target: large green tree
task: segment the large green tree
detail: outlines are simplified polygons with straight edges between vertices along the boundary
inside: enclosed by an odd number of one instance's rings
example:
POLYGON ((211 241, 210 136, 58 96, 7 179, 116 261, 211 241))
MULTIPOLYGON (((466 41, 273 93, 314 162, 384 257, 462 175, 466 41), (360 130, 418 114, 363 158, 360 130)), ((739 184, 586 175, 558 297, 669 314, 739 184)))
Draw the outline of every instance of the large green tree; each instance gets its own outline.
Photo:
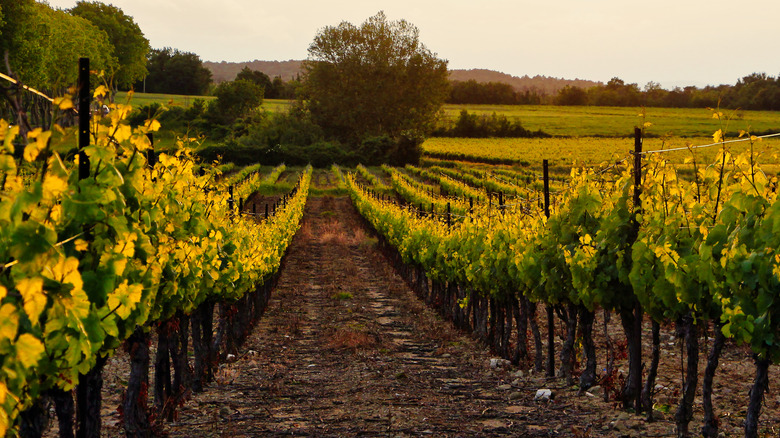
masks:
MULTIPOLYGON (((152 93, 181 94, 188 95, 202 95, 206 94, 212 81, 211 72, 203 66, 202 60, 195 53, 185 52, 170 48, 154 49, 149 53, 147 64, 149 73, 145 82, 145 91, 152 93)), ((143 84, 137 82, 136 89, 142 89, 143 84)))
POLYGON ((395 138, 410 136, 420 137, 431 130, 437 113, 448 94, 448 80, 447 61, 440 59, 420 42, 418 28, 404 20, 388 21, 384 13, 380 12, 357 27, 347 22, 321 29, 308 49, 309 56, 304 65, 304 93, 313 121, 334 137, 352 144, 357 144, 369 137, 384 136, 395 138))
MULTIPOLYGON (((97 70, 113 70, 117 68, 116 60, 112 55, 113 47, 108 40, 106 33, 86 19, 70 15, 64 11, 52 9, 49 5, 28 0, 0 0, 0 60, 4 54, 8 52, 10 68, 25 84, 53 92, 59 89, 77 83, 78 57, 88 57, 91 61, 91 68, 97 70)), ((3 62, 2 71, 6 70, 3 62)))
POLYGON ((147 73, 146 65, 147 55, 150 49, 149 42, 133 19, 116 6, 95 1, 79 1, 70 11, 73 15, 83 17, 105 32, 114 48, 113 56, 118 60, 118 67, 114 75, 115 84, 119 87, 128 87, 138 80, 144 77, 147 73))

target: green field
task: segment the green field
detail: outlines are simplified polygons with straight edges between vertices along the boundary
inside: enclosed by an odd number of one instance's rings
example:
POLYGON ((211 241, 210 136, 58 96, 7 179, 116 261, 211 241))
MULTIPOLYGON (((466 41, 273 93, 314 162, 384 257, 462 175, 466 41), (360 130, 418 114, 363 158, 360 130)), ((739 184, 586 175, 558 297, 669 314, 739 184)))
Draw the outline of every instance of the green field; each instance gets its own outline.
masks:
MULTIPOLYGON (((643 109, 634 107, 604 107, 536 105, 445 105, 442 110, 443 118, 454 121, 463 109, 473 113, 490 115, 494 113, 519 120, 525 128, 533 131, 540 130, 554 136, 583 137, 626 137, 632 135, 634 127, 642 124, 646 121, 652 124, 646 131, 649 136, 660 136, 670 134, 679 137, 700 137, 709 136, 718 129, 733 133, 743 130, 758 133, 771 131, 780 132, 780 112, 764 111, 723 111, 723 120, 713 119, 711 110, 704 108, 691 109, 685 108, 646 108, 644 118, 638 115, 643 109)), ((131 103, 136 107, 156 103, 189 107, 195 99, 213 100, 214 96, 193 96, 135 93, 131 103)), ((287 110, 293 102, 288 100, 264 99, 262 108, 271 112, 279 112, 287 110)), ((121 92, 117 95, 117 102, 124 102, 127 93, 121 92)))
MULTIPOLYGON (((178 95, 141 93, 135 92, 130 103, 136 108, 154 103, 169 106, 181 106, 187 109, 196 99, 200 99, 208 101, 215 100, 215 96, 198 96, 178 95)), ((287 110, 293 101, 274 99, 264 99, 261 108, 271 112, 279 112, 287 110)), ((123 103, 127 100, 127 92, 119 92, 116 96, 116 102, 123 103)))
POLYGON ((646 118, 640 117, 641 108, 627 107, 554 106, 549 105, 444 105, 444 116, 454 121, 462 109, 479 114, 502 114, 511 119, 519 119, 525 128, 533 131, 540 130, 554 136, 570 136, 577 137, 600 136, 616 137, 633 136, 634 126, 640 126, 646 121, 653 124, 647 129, 648 135, 657 136, 672 134, 679 137, 687 137, 708 136, 718 129, 734 133, 743 130, 754 132, 780 131, 780 112, 764 111, 723 111, 723 122, 712 118, 713 112, 707 109, 667 108, 646 108, 646 118))
MULTIPOLYGON (((519 119, 527 129, 543 131, 556 137, 547 139, 480 139, 430 138, 423 144, 424 149, 429 156, 447 159, 461 159, 511 162, 537 169, 543 159, 548 159, 556 173, 565 173, 574 165, 595 165, 624 158, 633 147, 633 128, 646 122, 651 124, 646 130, 645 150, 679 147, 711 143, 713 132, 722 128, 732 139, 740 129, 755 133, 780 132, 780 112, 762 111, 723 111, 722 120, 713 117, 713 111, 708 109, 647 108, 642 118, 642 108, 620 107, 585 107, 525 105, 445 105, 442 111, 443 117, 454 120, 463 109, 478 114, 500 114, 512 119, 519 119)), ((214 99, 209 96, 189 96, 135 93, 132 102, 135 107, 156 103, 188 107, 196 99, 214 99)), ((755 144, 756 150, 764 152, 761 162, 772 166, 767 169, 780 168, 780 139, 772 138, 755 144)), ((271 112, 286 111, 290 106, 292 101, 265 99, 261 108, 271 112)), ((713 147, 696 151, 699 162, 711 162, 719 148, 713 147)), ((161 131, 159 147, 172 147, 175 141, 173 134, 161 131)), ((681 163, 691 153, 684 151, 668 155, 671 160, 681 163)), ((747 142, 730 145, 731 151, 738 152, 750 146, 747 142)), ((116 100, 122 102, 127 95, 120 92, 116 100)))

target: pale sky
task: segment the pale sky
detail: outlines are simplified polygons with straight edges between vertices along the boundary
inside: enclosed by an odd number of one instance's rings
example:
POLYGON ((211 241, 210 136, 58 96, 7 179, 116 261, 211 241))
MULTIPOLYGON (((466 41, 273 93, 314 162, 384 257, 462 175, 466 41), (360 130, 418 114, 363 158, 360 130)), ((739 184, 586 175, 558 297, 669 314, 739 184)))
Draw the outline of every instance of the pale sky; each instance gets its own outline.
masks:
MULTIPOLYGON (((134 18, 154 48, 171 47, 198 54, 203 61, 301 60, 306 58, 308 47, 319 29, 348 21, 358 25, 382 9, 390 20, 405 19, 418 27, 421 41, 441 58, 448 60, 450 69, 486 68, 518 76, 542 75, 572 79, 578 78, 605 82, 614 76, 643 87, 649 81, 659 82, 665 89, 675 86, 733 84, 740 78, 754 72, 764 72, 772 76, 780 75, 780 34, 777 29, 780 0, 662 0, 646 1, 622 0, 395 0, 391 2, 370 0, 106 0, 134 18)), ((48 0, 52 7, 71 8, 76 0, 48 0)))

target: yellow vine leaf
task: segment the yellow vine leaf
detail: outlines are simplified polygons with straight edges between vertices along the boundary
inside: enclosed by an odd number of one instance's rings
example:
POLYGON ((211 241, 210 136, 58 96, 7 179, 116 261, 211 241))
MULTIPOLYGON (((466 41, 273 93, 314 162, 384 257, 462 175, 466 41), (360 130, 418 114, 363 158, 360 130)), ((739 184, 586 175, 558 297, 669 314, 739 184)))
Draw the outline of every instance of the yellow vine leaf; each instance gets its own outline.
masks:
POLYGON ((721 142, 723 139, 723 134, 721 129, 718 129, 713 135, 713 141, 716 143, 721 142))
POLYGON ((86 251, 88 248, 88 243, 86 240, 79 238, 74 242, 75 248, 78 251, 86 251))
POLYGON ((29 368, 35 366, 44 352, 44 347, 41 341, 30 333, 25 333, 20 335, 15 344, 16 350, 17 358, 25 367, 29 368))
POLYGON ((24 278, 17 283, 17 288, 22 296, 24 303, 23 307, 33 325, 38 325, 39 316, 44 309, 46 304, 47 298, 43 290, 43 278, 39 277, 33 278, 24 278))
POLYGON ((0 301, 7 296, 7 290, 4 286, 0 285, 0 301))
POLYGON ((58 97, 53 100, 53 104, 59 107, 60 110, 65 110, 73 108, 75 108, 71 99, 67 97, 58 97))
POLYGON ((50 199, 55 198, 65 191, 68 186, 68 182, 52 174, 48 174, 44 180, 43 187, 43 195, 45 199, 50 199))
POLYGON ((13 340, 16 336, 18 327, 18 316, 15 306, 7 303, 0 307, 0 340, 5 339, 13 340))
POLYGON ((141 300, 143 287, 139 284, 129 285, 126 279, 116 290, 109 295, 108 300, 108 306, 112 309, 110 310, 116 309, 116 314, 122 319, 127 319, 132 311, 141 300))
POLYGON ((145 121, 145 126, 148 130, 152 132, 157 131, 159 130, 161 126, 160 122, 154 119, 150 119, 145 121))
POLYGON ((108 95, 108 89, 103 85, 99 85, 101 86, 98 86, 93 94, 93 97, 97 99, 108 95))
POLYGON ((653 125, 652 122, 645 122, 643 125, 644 128, 647 128, 652 126, 653 125))
POLYGON ((77 290, 81 290, 83 287, 83 281, 80 272, 78 271, 79 263, 78 259, 74 257, 69 257, 66 259, 60 259, 58 263, 51 269, 54 276, 54 279, 64 284, 70 284, 77 290))

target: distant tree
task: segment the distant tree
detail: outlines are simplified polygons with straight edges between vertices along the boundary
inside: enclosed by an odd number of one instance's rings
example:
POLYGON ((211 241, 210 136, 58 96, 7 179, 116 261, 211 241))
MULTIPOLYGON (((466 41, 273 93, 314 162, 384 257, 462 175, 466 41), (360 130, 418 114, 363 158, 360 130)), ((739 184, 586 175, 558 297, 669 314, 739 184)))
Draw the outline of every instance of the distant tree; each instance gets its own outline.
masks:
POLYGON ((368 137, 386 135, 392 138, 409 137, 420 138, 432 129, 436 114, 447 96, 448 88, 447 62, 439 58, 420 42, 418 28, 404 20, 388 22, 384 13, 380 12, 358 26, 347 22, 321 29, 308 49, 309 57, 304 64, 304 90, 312 120, 323 128, 328 135, 354 145, 368 137))
POLYGON ((273 87, 272 82, 268 75, 260 71, 250 69, 247 65, 236 75, 235 79, 236 81, 241 80, 245 80, 254 83, 260 87, 265 91, 269 91, 273 87))
POLYGON ((133 83, 147 75, 146 60, 150 49, 149 42, 133 19, 116 6, 95 1, 79 1, 70 11, 72 15, 83 17, 105 32, 114 49, 113 56, 118 60, 118 67, 114 74, 115 86, 120 87, 130 87, 133 83))
POLYGON ((508 105, 521 103, 522 96, 517 93, 511 85, 507 83, 495 82, 479 82, 472 79, 467 81, 453 81, 450 85, 450 93, 447 102, 455 104, 503 104, 508 105))
POLYGON ((212 104, 210 110, 214 118, 223 124, 228 124, 232 123, 236 120, 247 115, 262 104, 263 98, 263 89, 253 82, 244 79, 228 82, 224 82, 218 85, 214 93, 217 98, 212 104))
MULTIPOLYGON (((202 95, 207 94, 211 83, 211 72, 203 66, 203 62, 196 54, 169 48, 153 49, 149 54, 147 63, 148 73, 145 82, 145 88, 147 92, 156 93, 194 95, 202 95)), ((144 86, 141 81, 135 84, 135 89, 140 89, 144 86)))
POLYGON ((555 100, 556 105, 588 105, 588 95, 586 91, 579 87, 567 85, 562 89, 560 90, 555 100))

